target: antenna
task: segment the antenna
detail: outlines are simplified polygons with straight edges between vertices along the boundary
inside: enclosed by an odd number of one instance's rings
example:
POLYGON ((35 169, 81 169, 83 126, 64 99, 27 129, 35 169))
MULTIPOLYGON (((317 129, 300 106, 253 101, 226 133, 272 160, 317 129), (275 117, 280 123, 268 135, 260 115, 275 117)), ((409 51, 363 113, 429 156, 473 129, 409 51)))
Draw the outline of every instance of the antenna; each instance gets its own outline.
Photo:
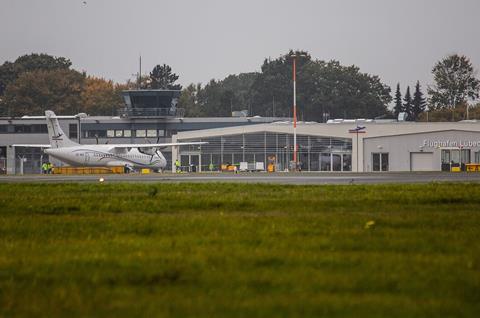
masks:
POLYGON ((141 78, 142 66, 141 55, 140 53, 139 60, 139 69, 138 84, 138 89, 141 89, 141 78))

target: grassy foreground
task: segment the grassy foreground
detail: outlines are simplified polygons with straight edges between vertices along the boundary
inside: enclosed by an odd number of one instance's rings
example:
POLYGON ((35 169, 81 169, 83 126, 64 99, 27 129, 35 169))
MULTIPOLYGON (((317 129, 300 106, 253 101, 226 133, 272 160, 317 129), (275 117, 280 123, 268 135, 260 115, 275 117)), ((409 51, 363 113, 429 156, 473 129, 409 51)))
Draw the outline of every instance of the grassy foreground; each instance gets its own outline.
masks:
POLYGON ((220 184, 0 184, 0 317, 30 316, 35 317, 69 316, 152 317, 163 316, 192 317, 476 317, 480 310, 480 186, 471 184, 304 186, 220 184))

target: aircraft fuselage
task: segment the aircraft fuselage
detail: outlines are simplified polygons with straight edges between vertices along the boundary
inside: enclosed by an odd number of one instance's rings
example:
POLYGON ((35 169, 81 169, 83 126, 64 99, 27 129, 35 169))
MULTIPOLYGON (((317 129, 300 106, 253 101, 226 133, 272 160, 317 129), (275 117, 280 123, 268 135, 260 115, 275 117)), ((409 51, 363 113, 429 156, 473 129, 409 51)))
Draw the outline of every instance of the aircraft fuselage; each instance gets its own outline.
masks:
POLYGON ((126 149, 122 150, 118 149, 112 149, 112 145, 77 145, 79 146, 45 149, 44 152, 49 155, 72 166, 127 166, 139 168, 164 169, 167 164, 166 159, 160 151, 149 151, 143 152, 136 148, 126 149))

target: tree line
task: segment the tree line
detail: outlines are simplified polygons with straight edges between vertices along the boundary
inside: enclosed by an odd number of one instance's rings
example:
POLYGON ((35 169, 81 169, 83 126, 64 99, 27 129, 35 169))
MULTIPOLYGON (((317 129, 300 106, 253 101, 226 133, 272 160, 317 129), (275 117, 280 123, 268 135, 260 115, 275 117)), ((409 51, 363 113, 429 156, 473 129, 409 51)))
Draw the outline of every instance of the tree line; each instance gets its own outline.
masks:
POLYGON ((275 59, 264 59, 260 72, 244 73, 236 75, 231 75, 220 81, 212 80, 204 86, 200 84, 191 84, 184 89, 179 104, 186 108, 186 114, 190 116, 229 116, 233 110, 246 110, 249 115, 291 117, 293 100, 292 79, 292 54, 298 56, 296 61, 297 69, 297 95, 298 115, 301 120, 316 121, 322 121, 329 118, 350 117, 375 117, 389 114, 388 105, 391 101, 390 88, 382 82, 379 77, 363 73, 355 66, 343 66, 337 61, 325 61, 313 59, 307 52, 299 51, 295 52, 291 51, 275 59))
POLYGON ((6 62, 0 66, 0 114, 4 116, 17 116, 37 114, 42 114, 46 109, 50 109, 60 114, 76 114, 80 112, 85 112, 100 115, 111 114, 112 110, 122 104, 120 90, 127 89, 127 85, 116 84, 112 81, 88 75, 84 72, 79 72, 71 68, 71 61, 63 57, 55 57, 45 54, 30 54, 19 57, 13 62, 6 62))
POLYGON ((435 64, 432 70, 435 84, 427 89, 428 99, 424 94, 418 80, 412 93, 408 86, 403 95, 399 83, 392 99, 390 87, 384 84, 378 76, 361 72, 357 66, 345 66, 336 60, 324 61, 315 59, 306 51, 290 51, 276 58, 266 58, 261 66, 260 71, 230 75, 221 80, 212 80, 205 85, 191 84, 183 88, 177 82, 179 78, 168 64, 156 65, 148 75, 139 76, 136 82, 130 81, 121 84, 74 70, 70 59, 42 54, 33 54, 21 56, 13 62, 6 62, 0 66, 0 116, 19 116, 27 114, 39 114, 49 108, 60 114, 73 114, 85 112, 91 115, 115 115, 117 110, 124 106, 120 91, 131 89, 169 89, 182 90, 179 106, 185 108, 187 116, 195 117, 204 116, 231 116, 232 111, 246 110, 249 115, 291 117, 293 99, 292 82, 292 55, 296 55, 297 73, 297 96, 298 116, 300 120, 322 122, 332 118, 397 118, 400 113, 406 113, 406 120, 456 120, 464 118, 467 108, 473 116, 480 115, 479 107, 468 107, 468 101, 476 101, 479 96, 480 83, 475 76, 475 71, 468 57, 451 54, 435 64), (393 99, 393 110, 388 108, 393 99))

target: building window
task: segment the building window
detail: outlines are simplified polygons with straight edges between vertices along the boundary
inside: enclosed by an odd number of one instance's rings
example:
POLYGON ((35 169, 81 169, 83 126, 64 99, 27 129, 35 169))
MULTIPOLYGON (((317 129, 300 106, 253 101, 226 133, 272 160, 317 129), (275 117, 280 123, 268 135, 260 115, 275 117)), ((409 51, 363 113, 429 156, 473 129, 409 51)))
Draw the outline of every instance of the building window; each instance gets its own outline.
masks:
POLYGON ((141 138, 146 137, 146 130, 136 130, 136 137, 137 137, 141 138))
POLYGON ((89 131, 85 131, 85 138, 106 138, 107 136, 107 131, 105 130, 87 130, 89 131))
POLYGON ((115 130, 115 137, 123 137, 123 130, 115 130))
POLYGON ((113 130, 107 130, 107 137, 109 138, 113 138, 115 135, 115 131, 113 130))
POLYGON ((30 125, 0 125, 0 133, 31 133, 36 133, 34 134, 42 133, 46 133, 48 132, 46 124, 34 124, 30 125))
POLYGON ((124 130, 123 132, 123 136, 128 138, 131 137, 131 130, 124 130))
POLYGON ((157 130, 147 130, 147 137, 157 137, 157 130))
POLYGON ((387 153, 373 153, 372 156, 372 170, 375 171, 389 171, 389 154, 387 153))
MULTIPOLYGON (((32 133, 48 133, 47 125, 45 124, 35 124, 31 125, 32 129, 31 128, 32 133)), ((75 135, 77 132, 76 123, 75 125, 74 123, 75 127, 75 135)), ((77 137, 73 137, 71 138, 75 138, 77 137)))
POLYGON ((169 137, 174 135, 177 134, 177 130, 166 130, 165 136, 169 137))
POLYGON ((161 137, 165 136, 165 130, 158 130, 158 136, 161 137))
POLYGON ((17 133, 31 133, 31 126, 29 125, 15 125, 14 128, 14 132, 17 133))
POLYGON ((69 138, 74 139, 78 138, 78 128, 77 124, 69 124, 69 138))
POLYGON ((478 151, 474 153, 474 163, 480 163, 480 151, 478 151))

